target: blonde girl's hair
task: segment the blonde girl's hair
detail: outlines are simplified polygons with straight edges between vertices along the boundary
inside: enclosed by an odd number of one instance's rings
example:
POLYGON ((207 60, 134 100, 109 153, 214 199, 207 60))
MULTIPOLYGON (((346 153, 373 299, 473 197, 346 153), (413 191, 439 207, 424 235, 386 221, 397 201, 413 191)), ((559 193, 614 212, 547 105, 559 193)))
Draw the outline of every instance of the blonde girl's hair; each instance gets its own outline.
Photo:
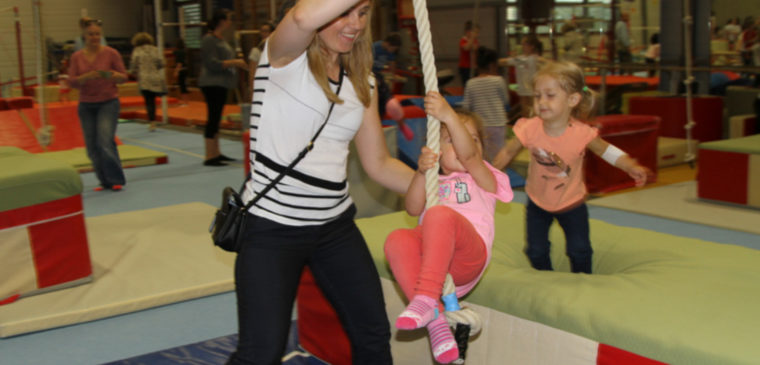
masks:
MULTIPOLYGON (((485 135, 485 131, 484 122, 481 116, 474 112, 468 110, 462 109, 457 108, 455 111, 460 118, 463 123, 467 123, 467 120, 469 120, 475 128, 478 135, 479 141, 480 139, 481 148, 485 148, 485 140, 484 142, 485 135)), ((441 124, 441 128, 445 128, 445 124, 441 124)))
POLYGON ((572 110, 571 115, 580 120, 587 121, 591 119, 595 116, 597 107, 596 102, 596 93, 585 85, 585 76, 581 68, 574 63, 565 61, 547 61, 535 74, 533 80, 535 88, 535 82, 539 77, 546 76, 555 79, 563 90, 569 94, 577 93, 581 96, 581 100, 572 110))
MULTIPOLYGON (((373 61, 372 56, 373 51, 372 49, 371 26, 372 10, 369 10, 367 26, 361 31, 354 43, 352 49, 348 53, 339 55, 339 60, 353 86, 359 100, 366 107, 370 106, 371 96, 369 78, 373 61)), ((307 55, 310 70, 323 91, 330 101, 341 105, 343 101, 330 87, 326 68, 327 62, 325 48, 324 44, 317 34, 307 49, 307 55)))

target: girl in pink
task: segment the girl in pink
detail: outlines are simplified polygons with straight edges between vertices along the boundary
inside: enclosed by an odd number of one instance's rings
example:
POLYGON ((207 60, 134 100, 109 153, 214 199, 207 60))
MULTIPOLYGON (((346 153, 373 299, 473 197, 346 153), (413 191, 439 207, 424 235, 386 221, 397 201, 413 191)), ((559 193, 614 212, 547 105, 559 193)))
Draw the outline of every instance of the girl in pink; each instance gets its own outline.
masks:
POLYGON ((419 169, 412 180, 406 198, 406 211, 413 216, 422 215, 419 225, 413 229, 399 229, 390 234, 385 243, 385 254, 396 279, 410 303, 397 319, 396 328, 404 330, 428 327, 433 355, 438 363, 448 363, 457 359, 459 355, 455 340, 442 312, 441 295, 446 274, 450 273, 455 281, 457 298, 463 296, 475 286, 489 262, 494 234, 494 212, 496 201, 510 202, 513 196, 508 177, 483 160, 482 122, 476 114, 454 111, 438 92, 430 92, 425 98, 425 111, 441 121, 440 157, 424 146, 418 163, 419 169), (424 210, 426 201, 424 172, 435 165, 436 159, 440 161, 439 191, 439 205, 424 210))
POLYGON ((639 187, 645 183, 649 172, 621 150, 600 138, 597 130, 580 121, 589 116, 594 106, 592 92, 586 87, 582 70, 575 64, 568 62, 549 62, 536 73, 533 80, 533 106, 536 117, 519 119, 513 129, 516 137, 508 142, 495 157, 493 166, 503 170, 524 146, 532 152, 525 189, 529 199, 526 208, 526 232, 527 242, 526 253, 533 267, 539 270, 552 270, 548 233, 553 220, 557 219, 566 236, 566 251, 570 260, 572 272, 591 273, 592 251, 589 235, 588 211, 585 202, 586 190, 583 178, 583 159, 587 148, 609 163, 627 172, 639 187))

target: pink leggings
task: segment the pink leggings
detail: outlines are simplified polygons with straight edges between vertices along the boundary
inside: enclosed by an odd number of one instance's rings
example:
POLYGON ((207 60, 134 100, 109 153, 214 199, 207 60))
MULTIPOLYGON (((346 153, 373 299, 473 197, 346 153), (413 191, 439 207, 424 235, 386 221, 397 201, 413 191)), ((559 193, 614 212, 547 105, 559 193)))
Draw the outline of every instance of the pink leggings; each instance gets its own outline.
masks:
POLYGON ((450 272, 457 287, 477 279, 486 262, 487 253, 485 244, 473 225, 463 216, 447 206, 436 206, 427 210, 422 224, 413 229, 399 229, 392 232, 385 241, 384 251, 394 276, 409 300, 419 293, 440 300, 446 275, 450 272))

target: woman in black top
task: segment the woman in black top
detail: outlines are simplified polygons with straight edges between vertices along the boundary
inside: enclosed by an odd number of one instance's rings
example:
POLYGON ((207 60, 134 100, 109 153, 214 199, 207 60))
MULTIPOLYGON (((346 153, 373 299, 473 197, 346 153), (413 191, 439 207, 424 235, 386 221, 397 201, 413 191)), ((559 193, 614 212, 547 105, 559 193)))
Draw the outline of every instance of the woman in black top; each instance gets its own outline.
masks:
POLYGON ((225 34, 232 24, 231 13, 228 9, 217 9, 207 23, 209 31, 203 38, 201 42, 201 52, 202 66, 198 82, 207 105, 207 121, 204 134, 205 140, 205 157, 204 166, 226 166, 225 161, 235 160, 222 154, 219 147, 218 134, 223 108, 227 99, 227 92, 236 86, 237 80, 235 69, 247 70, 248 64, 242 59, 236 58, 233 50, 224 39, 225 34))

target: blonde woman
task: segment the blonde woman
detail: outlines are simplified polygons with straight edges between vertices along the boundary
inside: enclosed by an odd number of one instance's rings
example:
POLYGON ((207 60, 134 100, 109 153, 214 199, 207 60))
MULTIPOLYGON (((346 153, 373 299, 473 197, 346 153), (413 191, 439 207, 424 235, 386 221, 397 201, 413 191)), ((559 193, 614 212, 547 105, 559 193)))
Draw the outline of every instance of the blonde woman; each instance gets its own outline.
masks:
POLYGON ((289 10, 265 44, 256 74, 251 116, 251 151, 252 176, 246 184, 243 200, 249 201, 282 172, 309 142, 323 123, 327 123, 308 154, 272 189, 253 205, 235 270, 239 321, 239 342, 237 350, 230 358, 229 364, 279 364, 284 351, 291 320, 291 311, 302 269, 308 264, 318 283, 336 310, 349 337, 355 364, 391 364, 390 331, 378 274, 363 238, 352 220, 356 210, 348 193, 346 170, 349 142, 355 141, 361 162, 370 177, 391 190, 401 193, 406 191, 415 172, 390 156, 385 146, 371 73, 372 59, 370 29, 371 2, 351 0, 300 0, 289 10))
POLYGON ((126 82, 127 75, 121 56, 115 49, 101 44, 102 34, 102 24, 100 20, 90 19, 83 23, 85 42, 85 47, 74 53, 70 58, 68 81, 71 87, 79 90, 78 114, 84 137, 87 153, 100 184, 93 190, 100 191, 104 190, 121 191, 126 181, 117 147, 114 140, 116 132, 120 107, 117 84, 126 82))
POLYGON ((157 96, 165 95, 167 90, 165 78, 165 62, 163 57, 159 52, 158 48, 154 44, 154 39, 150 34, 143 32, 139 32, 133 37, 131 42, 134 48, 131 57, 129 73, 137 76, 138 83, 138 87, 144 99, 145 104, 151 131, 155 130, 156 105, 155 100, 157 96))

